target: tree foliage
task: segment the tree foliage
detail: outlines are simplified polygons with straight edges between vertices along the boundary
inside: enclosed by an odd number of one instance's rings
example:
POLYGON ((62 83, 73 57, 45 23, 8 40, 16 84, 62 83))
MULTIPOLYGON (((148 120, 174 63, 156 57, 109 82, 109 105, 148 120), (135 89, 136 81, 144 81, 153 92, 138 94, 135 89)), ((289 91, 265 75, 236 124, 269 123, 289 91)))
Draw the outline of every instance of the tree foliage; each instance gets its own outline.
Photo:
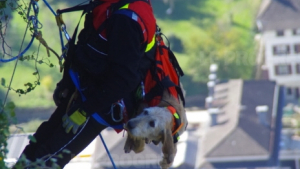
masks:
POLYGON ((4 161, 5 158, 7 153, 8 153, 7 146, 7 140, 9 136, 9 124, 14 120, 15 116, 15 110, 14 112, 15 106, 13 102, 11 102, 7 103, 4 107, 2 100, 0 100, 0 168, 6 168, 4 161))
MULTIPOLYGON (((210 64, 214 63, 218 65, 218 79, 229 79, 236 78, 249 79, 253 78, 255 69, 256 47, 256 43, 254 39, 255 33, 254 25, 256 12, 259 3, 252 3, 248 0, 244 1, 235 1, 229 0, 225 2, 214 0, 201 2, 203 6, 201 9, 206 8, 206 10, 199 10, 206 16, 211 16, 197 19, 193 19, 195 24, 199 25, 203 33, 202 35, 196 35, 190 36, 189 41, 184 44, 185 50, 189 58, 187 73, 193 77, 194 81, 204 82, 208 82, 209 68, 210 64)), ((197 10, 194 7, 193 10, 197 10)))
POLYGON ((252 77, 253 68, 255 67, 255 46, 251 36, 250 35, 246 36, 242 33, 233 28, 229 28, 225 29, 218 26, 214 26, 207 30, 208 37, 200 41, 202 42, 196 43, 199 45, 189 46, 187 47, 187 51, 192 51, 190 56, 191 58, 189 64, 191 68, 189 71, 189 73, 194 75, 194 80, 199 81, 208 81, 209 68, 210 64, 214 63, 218 64, 218 77, 222 79, 239 78, 248 79, 252 77), (243 42, 243 38, 249 40, 248 44, 243 42))
MULTIPOLYGON (((32 24, 28 19, 26 12, 29 12, 27 5, 24 1, 20 2, 17 0, 4 0, 0 2, 0 28, 1 54, 2 55, 0 58, 7 56, 13 58, 12 53, 13 49, 7 42, 7 38, 9 38, 6 33, 9 28, 9 23, 12 19, 12 13, 16 13, 24 20, 24 24, 27 24, 29 31, 36 33, 32 24)), ((7 103, 7 96, 5 99, 0 101, 0 169, 6 169, 7 167, 5 161, 8 151, 7 146, 7 142, 9 138, 10 134, 9 129, 9 125, 16 124, 15 111, 15 105, 12 101, 7 103)), ((34 62, 35 71, 33 74, 37 80, 33 84, 29 82, 24 83, 25 89, 14 89, 9 85, 6 84, 6 80, 3 78, 1 78, 1 84, 0 86, 4 86, 8 91, 13 90, 20 95, 28 93, 35 89, 36 86, 40 84, 40 77, 39 72, 37 68, 37 64, 46 64, 50 67, 55 66, 47 59, 38 59, 39 47, 37 53, 38 54, 27 56, 19 57, 18 60, 23 61, 28 61, 33 60, 34 62)), ((43 159, 38 159, 34 162, 29 162, 24 155, 18 160, 18 164, 14 167, 17 169, 32 168, 37 168, 41 167, 51 169, 56 169, 60 168, 56 163, 56 158, 62 158, 62 155, 58 155, 50 159, 53 165, 50 167, 45 167, 45 163, 43 159)), ((36 142, 36 139, 31 135, 27 138, 32 142, 36 142)), ((39 31, 37 35, 42 35, 39 31)), ((40 43, 44 44, 40 40, 40 43)), ((43 158, 48 158, 47 156, 43 158)))

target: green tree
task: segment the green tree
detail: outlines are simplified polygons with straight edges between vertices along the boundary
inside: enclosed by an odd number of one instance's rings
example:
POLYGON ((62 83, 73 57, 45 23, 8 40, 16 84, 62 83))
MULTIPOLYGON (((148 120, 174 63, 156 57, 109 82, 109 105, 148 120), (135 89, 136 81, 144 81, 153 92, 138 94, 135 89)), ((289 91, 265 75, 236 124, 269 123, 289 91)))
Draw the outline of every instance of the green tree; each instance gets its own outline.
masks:
POLYGON ((194 40, 194 43, 192 45, 186 46, 186 50, 190 52, 190 63, 189 61, 190 68, 189 73, 194 75, 194 80, 198 81, 207 82, 208 78, 210 64, 214 63, 218 64, 218 78, 223 79, 236 78, 249 79, 253 77, 253 71, 255 66, 255 62, 256 52, 254 38, 254 32, 250 30, 251 31, 246 31, 239 29, 234 25, 230 26, 227 24, 220 25, 214 25, 206 29, 205 29, 207 37, 200 39, 194 40))

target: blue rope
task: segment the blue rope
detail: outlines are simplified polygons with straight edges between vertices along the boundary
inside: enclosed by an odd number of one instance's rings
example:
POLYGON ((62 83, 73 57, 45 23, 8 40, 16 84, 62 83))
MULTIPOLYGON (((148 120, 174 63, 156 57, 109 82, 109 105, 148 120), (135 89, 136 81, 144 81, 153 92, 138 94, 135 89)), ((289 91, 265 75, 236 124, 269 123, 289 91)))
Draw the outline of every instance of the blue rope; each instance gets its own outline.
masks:
POLYGON ((0 62, 4 62, 4 63, 12 61, 18 58, 20 58, 24 55, 25 51, 26 53, 27 51, 31 46, 33 42, 34 38, 34 37, 33 35, 31 40, 25 49, 18 55, 12 58, 8 59, 0 59, 0 62))
POLYGON ((56 17, 57 14, 56 13, 50 5, 46 0, 43 0, 46 5, 56 17))
POLYGON ((104 146, 109 157, 114 168, 114 169, 118 169, 117 168, 114 162, 108 149, 102 136, 101 133, 99 135, 104 146))
MULTIPOLYGON (((62 33, 63 32, 59 31, 60 39, 62 48, 61 48, 63 52, 65 49, 66 49, 64 45, 64 41, 63 38, 62 33)), ((43 0, 43 1, 46 5, 51 11, 54 15, 55 16, 57 16, 57 14, 46 0, 43 0)))
POLYGON ((34 28, 34 32, 30 41, 26 48, 16 56, 13 57, 9 59, 4 59, 0 58, 0 62, 6 63, 7 62, 13 61, 17 59, 22 57, 28 50, 31 46, 34 40, 35 36, 35 35, 37 31, 36 29, 40 29, 38 27, 39 20, 38 22, 38 16, 37 18, 39 11, 38 4, 34 1, 32 0, 29 5, 28 9, 27 16, 28 21, 32 21, 33 26, 34 28), (29 16, 29 15, 31 8, 31 6, 34 12, 34 16, 29 16))

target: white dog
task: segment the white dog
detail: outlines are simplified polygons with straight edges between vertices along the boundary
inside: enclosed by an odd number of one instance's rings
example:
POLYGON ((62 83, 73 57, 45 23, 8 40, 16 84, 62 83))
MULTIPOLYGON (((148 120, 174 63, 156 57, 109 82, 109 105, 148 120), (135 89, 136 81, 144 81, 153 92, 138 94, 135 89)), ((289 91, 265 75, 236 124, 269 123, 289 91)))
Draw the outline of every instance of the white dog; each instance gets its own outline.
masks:
POLYGON ((161 142, 162 144, 163 159, 159 162, 161 169, 166 169, 171 166, 177 151, 176 145, 177 141, 177 137, 185 131, 187 125, 187 121, 185 112, 182 100, 178 100, 169 94, 167 90, 164 93, 160 103, 154 107, 149 107, 146 105, 140 105, 141 113, 136 117, 131 119, 126 123, 125 128, 128 133, 127 139, 124 147, 125 153, 129 153, 132 149, 136 153, 143 151, 145 143, 150 143, 152 142, 157 145, 161 142))

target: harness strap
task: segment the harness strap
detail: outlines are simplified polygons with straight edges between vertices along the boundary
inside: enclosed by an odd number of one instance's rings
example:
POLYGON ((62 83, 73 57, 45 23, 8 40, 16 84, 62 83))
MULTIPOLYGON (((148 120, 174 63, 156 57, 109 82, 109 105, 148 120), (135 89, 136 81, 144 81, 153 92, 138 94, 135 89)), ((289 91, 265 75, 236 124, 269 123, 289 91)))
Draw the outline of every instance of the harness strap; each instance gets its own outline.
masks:
POLYGON ((97 113, 93 113, 92 116, 97 122, 103 125, 111 127, 115 129, 117 129, 122 130, 123 128, 123 124, 118 125, 114 126, 113 126, 108 123, 97 113))
POLYGON ((67 13, 70 12, 79 11, 83 10, 87 12, 92 10, 97 6, 103 3, 104 2, 98 1, 91 1, 87 4, 83 5, 77 5, 73 7, 68 8, 60 10, 60 9, 57 10, 57 14, 67 13))
POLYGON ((146 47, 145 52, 147 52, 151 50, 155 44, 155 37, 154 35, 150 42, 148 42, 148 36, 147 32, 148 32, 144 23, 140 17, 133 11, 129 9, 129 4, 138 1, 142 1, 147 3, 150 5, 149 1, 145 0, 122 0, 117 3, 113 5, 112 6, 112 13, 115 14, 122 14, 132 19, 137 22, 138 22, 141 27, 143 34, 144 38, 144 42, 147 42, 147 46, 146 47))
MULTIPOLYGON (((146 28, 144 24, 141 20, 139 16, 133 11, 130 10, 126 8, 121 8, 121 9, 114 12, 114 14, 121 14, 126 16, 137 22, 138 22, 141 27, 143 32, 146 31, 146 28)), ((144 42, 148 41, 147 40, 147 35, 148 34, 144 33, 144 42)))
MULTIPOLYGON (((82 90, 80 86, 80 82, 78 78, 79 77, 77 72, 75 72, 71 69, 70 68, 69 73, 73 82, 81 96, 83 102, 86 101, 86 98, 82 92, 82 90)), ((103 125, 111 127, 115 129, 123 129, 123 125, 122 124, 114 126, 113 126, 108 123, 96 112, 92 114, 92 117, 99 123, 103 125)))
POLYGON ((181 124, 181 120, 179 115, 176 111, 176 110, 173 106, 169 106, 167 107, 166 107, 170 112, 173 116, 174 122, 172 131, 173 139, 174 143, 177 143, 180 138, 179 135, 178 131, 182 128, 183 124, 182 122, 181 124))
POLYGON ((171 62, 176 70, 178 75, 181 76, 185 75, 184 74, 175 56, 171 50, 169 50, 169 47, 165 46, 160 46, 167 49, 168 49, 169 53, 169 55, 171 62))
MULTIPOLYGON (((162 96, 163 90, 174 86, 177 93, 180 97, 182 101, 184 106, 185 106, 185 100, 182 89, 181 90, 180 83, 176 84, 170 79, 169 75, 165 76, 163 73, 161 78, 157 73, 158 72, 164 72, 164 70, 162 70, 163 65, 162 61, 158 60, 156 60, 156 66, 150 70, 151 75, 153 79, 156 83, 153 88, 151 88, 149 92, 147 92, 145 96, 145 100, 148 102, 152 101, 154 98, 158 96, 158 97, 162 96)), ((176 72, 178 78, 184 75, 184 74, 174 54, 163 42, 160 31, 160 28, 157 27, 157 31, 159 32, 156 37, 157 45, 158 45, 157 52, 161 55, 165 54, 163 52, 167 51, 168 53, 169 59, 172 65, 176 72), (162 50, 165 49, 165 51, 162 50)))

